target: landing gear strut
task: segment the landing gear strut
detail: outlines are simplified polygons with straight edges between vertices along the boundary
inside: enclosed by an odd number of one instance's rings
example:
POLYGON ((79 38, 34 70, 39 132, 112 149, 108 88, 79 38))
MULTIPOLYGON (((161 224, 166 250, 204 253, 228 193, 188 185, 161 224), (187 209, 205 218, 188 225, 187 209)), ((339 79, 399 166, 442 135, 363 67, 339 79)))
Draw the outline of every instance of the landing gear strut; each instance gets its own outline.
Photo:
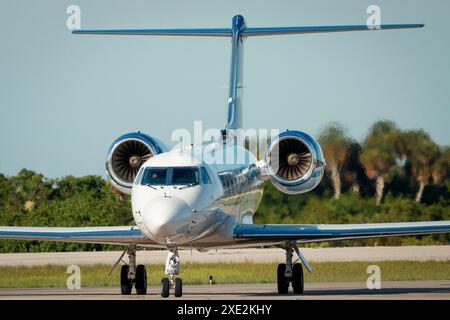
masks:
POLYGON ((162 289, 161 294, 162 297, 168 297, 170 293, 170 289, 174 289, 174 297, 182 297, 182 279, 174 277, 179 274, 180 268, 180 259, 179 259, 177 247, 169 247, 168 255, 166 261, 165 273, 170 277, 168 278, 166 277, 161 280, 162 289))
MULTIPOLYGON (((294 250, 292 243, 288 242, 285 247, 286 253, 286 263, 279 264, 277 270, 277 286, 279 294, 288 294, 289 284, 292 284, 294 294, 303 294, 304 288, 304 280, 302 264, 298 263, 293 263, 292 260, 294 250)), ((295 249, 298 251, 298 248, 295 249)))
MULTIPOLYGON (((139 250, 134 246, 129 246, 126 252, 129 258, 129 262, 128 265, 122 265, 121 270, 120 278, 121 292, 123 295, 127 295, 131 294, 132 288, 134 283, 137 295, 145 295, 147 292, 147 274, 146 269, 144 265, 136 265, 136 251, 139 250)), ((123 255, 119 259, 120 262, 123 256, 123 255)))

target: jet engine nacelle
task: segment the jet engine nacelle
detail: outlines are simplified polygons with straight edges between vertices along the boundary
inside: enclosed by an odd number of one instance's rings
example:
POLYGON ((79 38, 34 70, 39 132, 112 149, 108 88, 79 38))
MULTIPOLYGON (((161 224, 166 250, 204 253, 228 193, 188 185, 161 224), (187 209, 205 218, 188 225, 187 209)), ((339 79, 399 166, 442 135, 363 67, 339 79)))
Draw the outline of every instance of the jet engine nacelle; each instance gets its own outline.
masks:
POLYGON ((138 132, 132 132, 123 135, 116 139, 109 148, 105 165, 112 184, 121 192, 127 194, 131 194, 132 185, 140 167, 142 164, 153 156, 168 150, 161 142, 145 134, 138 132))
POLYGON ((264 158, 265 162, 265 169, 266 173, 270 178, 274 186, 283 193, 292 194, 299 194, 308 192, 314 189, 320 182, 324 173, 325 162, 321 148, 318 142, 308 134, 300 131, 285 131, 273 139, 266 149, 264 158))

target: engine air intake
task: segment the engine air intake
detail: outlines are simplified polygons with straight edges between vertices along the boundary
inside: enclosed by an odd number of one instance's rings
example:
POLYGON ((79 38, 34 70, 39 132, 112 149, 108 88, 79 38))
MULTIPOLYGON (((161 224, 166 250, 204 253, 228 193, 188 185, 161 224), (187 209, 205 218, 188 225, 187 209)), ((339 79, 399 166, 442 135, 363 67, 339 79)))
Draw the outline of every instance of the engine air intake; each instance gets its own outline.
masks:
POLYGON ((106 163, 106 168, 113 184, 118 190, 130 195, 133 183, 142 164, 155 155, 164 152, 167 148, 160 142, 149 136, 139 132, 123 134, 113 142, 108 153, 106 163))
POLYGON ((272 149, 271 162, 271 166, 278 166, 276 173, 277 176, 283 179, 290 180, 295 180, 300 178, 306 174, 311 166, 312 160, 311 152, 305 144, 298 140, 294 139, 283 139, 272 149), (273 162, 278 160, 278 164, 273 162))
POLYGON ((127 140, 118 145, 114 151, 112 155, 112 167, 115 173, 120 179, 128 181, 133 181, 136 176, 139 169, 142 164, 153 156, 151 149, 145 144, 140 141, 136 140, 127 140))
POLYGON ((266 166, 266 173, 270 178, 274 186, 284 193, 293 194, 305 193, 315 188, 320 182, 323 176, 325 163, 321 148, 315 139, 303 132, 299 131, 285 131, 273 139, 267 147, 264 159, 266 166))

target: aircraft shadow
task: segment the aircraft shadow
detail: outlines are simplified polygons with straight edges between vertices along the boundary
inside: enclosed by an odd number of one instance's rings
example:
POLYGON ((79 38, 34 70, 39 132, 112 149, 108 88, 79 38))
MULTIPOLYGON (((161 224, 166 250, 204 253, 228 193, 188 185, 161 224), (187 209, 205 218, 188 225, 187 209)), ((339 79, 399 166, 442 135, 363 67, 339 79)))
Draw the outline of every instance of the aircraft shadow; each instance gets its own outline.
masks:
POLYGON ((356 295, 354 296, 363 295, 387 295, 410 294, 421 294, 444 293, 450 293, 450 288, 419 288, 416 287, 412 288, 384 288, 375 290, 363 289, 313 289, 305 290, 302 295, 296 295, 291 292, 285 295, 280 295, 277 291, 252 293, 245 293, 245 288, 243 288, 243 292, 236 293, 228 292, 193 292, 193 293, 186 291, 185 294, 192 296, 213 296, 217 297, 222 296, 228 296, 236 294, 236 296, 253 297, 292 297, 313 296, 347 296, 356 295))
MULTIPOLYGON (((187 287, 184 293, 184 297, 212 297, 220 299, 221 296, 227 299, 234 296, 247 298, 256 297, 266 298, 273 297, 299 297, 297 298, 312 296, 322 297, 333 296, 372 296, 389 295, 412 294, 435 294, 450 293, 450 287, 439 287, 435 288, 425 287, 422 288, 418 287, 410 288, 406 287, 402 288, 386 288, 371 290, 364 288, 322 289, 306 289, 303 295, 296 295, 291 292, 285 295, 279 295, 277 291, 257 292, 245 293, 245 285, 239 292, 221 291, 218 285, 214 292, 210 290, 190 292, 187 287)), ((54 292, 45 289, 40 292, 28 292, 12 290, 9 293, 1 292, 0 297, 17 296, 39 297, 46 296, 99 296, 121 296, 120 292, 97 292, 89 290, 54 292)), ((159 291, 152 290, 145 295, 139 296, 135 294, 128 296, 124 296, 124 298, 134 299, 138 298, 143 299, 150 296, 159 296, 159 291)))

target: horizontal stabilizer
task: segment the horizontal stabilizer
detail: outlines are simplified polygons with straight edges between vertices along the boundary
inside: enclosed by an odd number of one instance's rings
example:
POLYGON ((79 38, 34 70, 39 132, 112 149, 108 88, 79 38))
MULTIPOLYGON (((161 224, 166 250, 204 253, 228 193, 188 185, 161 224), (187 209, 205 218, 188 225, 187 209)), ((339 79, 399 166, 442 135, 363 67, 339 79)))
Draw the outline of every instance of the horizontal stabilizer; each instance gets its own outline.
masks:
POLYGON ((382 30, 397 29, 420 28, 424 27, 424 24, 388 24, 384 25, 381 25, 374 29, 369 29, 368 25, 355 25, 333 26, 322 26, 288 27, 277 27, 247 28, 240 34, 243 36, 260 36, 281 35, 298 34, 321 33, 337 32, 358 31, 370 31, 379 29, 382 30))
MULTIPOLYGON (((355 25, 333 26, 315 26, 293 27, 272 27, 250 28, 246 28, 241 31, 240 35, 244 37, 253 36, 264 36, 279 35, 298 34, 321 33, 335 32, 358 31, 384 30, 395 29, 422 28, 425 24, 387 24, 385 25, 380 25, 379 28, 373 29, 369 29, 367 25, 355 25)), ((228 28, 198 28, 196 29, 121 29, 85 30, 72 30, 73 34, 113 35, 140 35, 163 36, 191 36, 224 37, 232 37, 232 30, 228 28)))
POLYGON ((72 33, 75 34, 82 34, 105 35, 140 35, 163 36, 200 36, 231 37, 232 34, 231 29, 225 28, 220 29, 129 29, 97 30, 73 30, 72 33))

